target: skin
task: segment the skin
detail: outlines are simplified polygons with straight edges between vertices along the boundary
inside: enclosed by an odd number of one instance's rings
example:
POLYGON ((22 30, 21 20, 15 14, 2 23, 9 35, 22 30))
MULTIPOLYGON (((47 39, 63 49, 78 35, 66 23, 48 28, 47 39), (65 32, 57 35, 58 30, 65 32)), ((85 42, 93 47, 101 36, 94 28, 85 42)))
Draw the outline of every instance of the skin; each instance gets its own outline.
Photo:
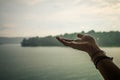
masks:
MULTIPOLYGON (((58 40, 66 46, 68 46, 75 49, 80 50, 87 52, 93 61, 94 63, 94 59, 99 57, 100 56, 107 56, 103 53, 105 52, 101 50, 96 43, 94 39, 95 38, 90 37, 92 36, 79 34, 76 36, 80 39, 75 40, 71 40, 63 38, 57 37, 55 38, 58 40)), ((96 66, 99 71, 105 80, 120 80, 120 69, 113 63, 111 59, 103 59, 99 61, 96 66)))
POLYGON ((75 49, 81 50, 87 52, 90 56, 94 55, 95 52, 100 51, 100 49, 96 43, 94 39, 95 38, 90 37, 92 36, 79 34, 76 36, 80 39, 75 40, 71 40, 63 38, 57 37, 56 38, 62 43, 66 46, 68 46, 75 49))

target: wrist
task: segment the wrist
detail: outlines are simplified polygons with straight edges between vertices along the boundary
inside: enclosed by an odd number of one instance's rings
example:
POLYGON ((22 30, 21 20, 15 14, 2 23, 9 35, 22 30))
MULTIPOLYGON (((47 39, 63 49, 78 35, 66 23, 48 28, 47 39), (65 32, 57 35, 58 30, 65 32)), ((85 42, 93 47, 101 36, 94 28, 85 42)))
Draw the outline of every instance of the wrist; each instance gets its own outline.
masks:
POLYGON ((99 48, 97 44, 95 44, 91 45, 91 47, 89 48, 89 52, 88 53, 91 58, 95 55, 98 54, 103 54, 105 52, 99 48))
POLYGON ((106 56, 104 51, 102 50, 97 50, 91 55, 91 59, 92 59, 97 56, 106 56))
POLYGON ((94 54, 92 58, 91 56, 91 59, 93 62, 96 68, 97 68, 97 66, 99 63, 100 62, 103 60, 108 59, 106 60, 111 60, 112 62, 113 58, 114 57, 109 57, 105 55, 104 51, 100 51, 100 52, 95 54, 95 56, 94 54))
POLYGON ((89 53, 89 54, 92 60, 95 56, 106 56, 104 51, 100 49, 96 49, 98 50, 94 50, 93 52, 89 53))

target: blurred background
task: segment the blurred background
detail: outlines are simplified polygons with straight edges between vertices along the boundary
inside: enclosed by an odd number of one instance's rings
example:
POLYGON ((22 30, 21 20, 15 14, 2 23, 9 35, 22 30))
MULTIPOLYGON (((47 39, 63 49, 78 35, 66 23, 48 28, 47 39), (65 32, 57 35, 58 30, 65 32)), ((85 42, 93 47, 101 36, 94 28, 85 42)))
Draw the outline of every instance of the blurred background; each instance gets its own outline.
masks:
POLYGON ((89 57, 85 52, 74 50, 70 48, 65 47, 55 39, 55 36, 61 36, 67 38, 74 39, 78 38, 75 36, 79 33, 84 34, 88 34, 94 37, 97 43, 100 45, 101 49, 105 50, 107 55, 114 57, 114 61, 116 65, 120 67, 120 40, 119 35, 120 37, 120 0, 0 0, 0 73, 0 80, 69 80, 103 80, 103 79, 99 72, 95 68, 89 57))

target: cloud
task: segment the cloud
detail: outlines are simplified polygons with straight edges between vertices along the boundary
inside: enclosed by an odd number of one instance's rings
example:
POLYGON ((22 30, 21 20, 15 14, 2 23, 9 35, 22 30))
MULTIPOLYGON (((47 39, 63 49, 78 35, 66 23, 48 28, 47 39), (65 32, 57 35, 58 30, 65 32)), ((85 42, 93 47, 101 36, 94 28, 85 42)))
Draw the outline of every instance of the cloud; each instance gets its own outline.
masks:
POLYGON ((33 6, 41 3, 45 1, 46 0, 20 0, 20 2, 25 4, 28 5, 33 6))
MULTIPOLYGON (((25 36, 36 35, 42 35, 63 33, 70 32, 77 32, 81 30, 85 30, 87 31, 91 29, 102 30, 120 30, 119 26, 120 26, 119 22, 120 20, 120 0, 0 0, 0 18, 1 16, 0 23, 0 33, 5 34, 5 33, 9 35, 7 32, 8 31, 12 32, 12 29, 13 30, 13 34, 15 37, 15 34, 20 36, 27 35, 25 36), (14 32, 16 31, 17 33, 14 32), (27 29, 27 33, 26 31, 27 29)), ((11 32, 11 37, 12 35, 12 33, 11 32)))
POLYGON ((3 24, 2 26, 8 28, 12 28, 16 27, 16 24, 8 23, 7 24, 3 24))
POLYGON ((52 21, 56 21, 54 22, 59 21, 72 21, 78 19, 76 20, 80 19, 84 20, 85 19, 89 19, 89 18, 97 15, 100 11, 98 8, 94 7, 79 6, 76 7, 75 5, 74 7, 62 10, 53 14, 49 16, 48 15, 48 20, 52 21))
POLYGON ((9 36, 16 35, 17 31, 16 30, 16 24, 7 23, 5 24, 0 24, 0 36, 9 36))
POLYGON ((45 1, 47 0, 0 0, 0 4, 8 4, 6 5, 15 4, 13 5, 17 4, 21 5, 19 4, 23 5, 27 5, 32 6, 39 4, 40 4, 45 1))
POLYGON ((11 29, 17 27, 17 25, 15 24, 9 23, 5 23, 7 24, 0 24, 0 31, 3 30, 7 29, 11 29))
POLYGON ((17 34, 17 31, 12 29, 6 29, 1 31, 0 32, 0 36, 7 37, 14 37, 12 36, 16 37, 20 35, 17 34))
POLYGON ((110 4, 120 4, 120 0, 102 0, 110 4))
POLYGON ((6 29, 6 28, 1 26, 0 28, 0 32, 6 29))
POLYGON ((120 4, 120 0, 79 0, 79 2, 75 4, 82 5, 92 6, 101 7, 105 7, 110 6, 108 7, 115 6, 116 6, 120 4))

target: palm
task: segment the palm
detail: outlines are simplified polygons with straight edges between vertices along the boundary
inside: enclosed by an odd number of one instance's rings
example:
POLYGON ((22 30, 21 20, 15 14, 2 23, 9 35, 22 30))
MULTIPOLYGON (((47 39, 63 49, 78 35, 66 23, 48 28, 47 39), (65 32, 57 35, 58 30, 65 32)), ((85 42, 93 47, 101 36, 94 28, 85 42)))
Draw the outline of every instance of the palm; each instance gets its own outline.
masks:
POLYGON ((91 36, 78 34, 79 35, 77 35, 79 39, 75 40, 71 40, 58 37, 57 38, 60 42, 67 46, 71 47, 75 49, 81 50, 89 53, 93 53, 95 51, 99 49, 98 46, 97 46, 95 41, 91 36))

